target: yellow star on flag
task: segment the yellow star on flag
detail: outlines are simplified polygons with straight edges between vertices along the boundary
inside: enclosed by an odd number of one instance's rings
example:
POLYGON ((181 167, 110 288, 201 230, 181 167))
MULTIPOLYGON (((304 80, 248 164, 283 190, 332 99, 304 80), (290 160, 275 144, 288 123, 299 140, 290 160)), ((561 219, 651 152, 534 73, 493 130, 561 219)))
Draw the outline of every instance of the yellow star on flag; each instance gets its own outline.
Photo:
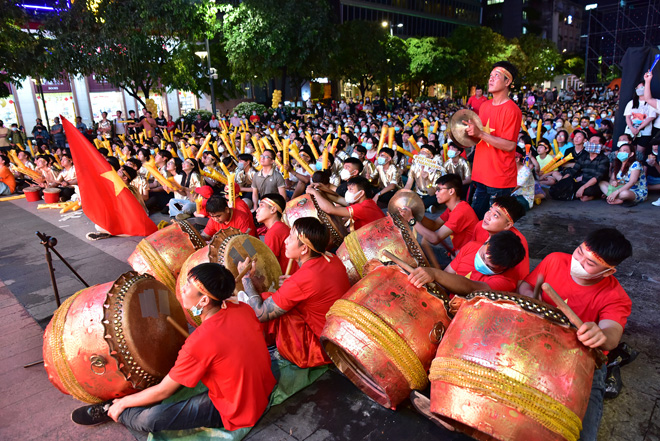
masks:
POLYGON ((483 131, 489 134, 495 130, 493 129, 491 129, 489 125, 489 121, 490 123, 489 119, 486 124, 483 128, 483 131))
POLYGON ((101 174, 100 176, 112 182, 114 189, 115 196, 118 196, 123 189, 127 188, 125 184, 121 178, 114 170, 111 170, 101 174))

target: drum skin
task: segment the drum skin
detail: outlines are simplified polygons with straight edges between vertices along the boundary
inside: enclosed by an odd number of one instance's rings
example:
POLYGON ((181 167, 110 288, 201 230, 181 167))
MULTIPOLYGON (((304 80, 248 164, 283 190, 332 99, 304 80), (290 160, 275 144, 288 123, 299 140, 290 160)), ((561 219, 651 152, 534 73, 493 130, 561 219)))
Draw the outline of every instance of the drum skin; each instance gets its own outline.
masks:
POLYGON ((171 290, 175 290, 176 281, 182 266, 186 260, 192 253, 206 245, 205 241, 193 226, 187 222, 177 220, 172 224, 144 238, 129 257, 128 262, 134 270, 141 274, 150 274, 163 283, 171 290))
POLYGON ((173 293, 151 276, 130 272, 124 274, 116 281, 90 287, 80 291, 65 301, 55 314, 45 331, 43 349, 44 365, 50 381, 62 392, 84 402, 95 403, 131 394, 160 382, 173 366, 179 351, 185 340, 166 319, 169 314, 179 325, 185 326, 185 317, 173 293))
POLYGON ((327 322, 320 337, 323 347, 334 363, 353 383, 372 399, 384 407, 394 409, 402 401, 408 397, 412 389, 424 389, 428 384, 427 372, 443 332, 450 322, 443 301, 433 296, 424 288, 416 288, 408 282, 406 274, 394 266, 376 268, 349 290, 344 297, 336 302, 327 314, 327 322))
POLYGON ((554 308, 539 301, 534 302, 535 313, 523 309, 511 299, 525 299, 513 294, 500 292, 495 299, 477 296, 465 302, 458 311, 440 343, 431 368, 431 411, 474 438, 482 440, 554 440, 577 439, 589 399, 596 359, 601 353, 585 347, 577 339, 576 330, 552 321, 545 317, 562 315, 554 308), (550 418, 544 413, 551 410, 550 418))
MULTIPOLYGON (((237 265, 232 256, 236 252, 242 261, 250 255, 245 247, 245 241, 249 241, 257 256, 256 272, 252 279, 255 290, 260 293, 269 291, 274 292, 279 288, 279 278, 282 274, 279 262, 271 250, 265 243, 234 228, 218 231, 207 246, 198 250, 191 255, 182 266, 176 285, 176 298, 181 302, 182 289, 187 280, 189 271, 196 266, 203 263, 216 262, 221 264, 231 271, 234 276, 238 275, 237 265)), ((186 318, 191 325, 196 327, 200 324, 197 318, 193 317, 190 312, 186 311, 186 318)), ((243 290, 242 280, 236 284, 236 292, 243 290)))
POLYGON ((331 242, 336 246, 340 245, 347 233, 346 229, 343 225, 341 219, 335 216, 329 215, 322 211, 318 206, 313 195, 305 194, 287 202, 283 220, 291 227, 296 219, 304 217, 314 217, 321 221, 329 230, 331 238, 331 242))
MULTIPOLYGON (((383 251, 388 251, 412 267, 423 266, 428 266, 428 262, 416 240, 408 240, 417 257, 413 256, 400 228, 395 223, 390 215, 372 222, 349 234, 338 249, 336 253, 346 267, 351 285, 355 284, 363 276, 363 268, 367 261, 374 259, 380 260, 384 259, 390 260, 383 256, 383 251)), ((409 228, 405 226, 409 237, 413 237, 409 228)))

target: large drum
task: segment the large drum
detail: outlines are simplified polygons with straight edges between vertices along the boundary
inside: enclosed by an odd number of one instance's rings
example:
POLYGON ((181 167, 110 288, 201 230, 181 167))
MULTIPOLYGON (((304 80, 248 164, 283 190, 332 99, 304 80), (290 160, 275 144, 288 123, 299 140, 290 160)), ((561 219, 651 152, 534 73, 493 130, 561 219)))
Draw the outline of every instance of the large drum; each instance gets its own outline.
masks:
POLYGON ((428 262, 410 227, 397 215, 389 215, 385 217, 370 223, 347 235, 343 243, 338 249, 336 254, 345 265, 351 284, 355 284, 363 275, 364 267, 369 260, 375 259, 379 260, 388 259, 383 255, 383 251, 389 251, 397 257, 413 267, 424 266, 429 266, 428 262))
POLYGON ((305 194, 289 201, 286 205, 284 216, 284 221, 291 227, 297 218, 308 217, 312 217, 316 218, 324 224, 329 229, 332 243, 336 246, 340 246, 347 232, 340 218, 326 213, 320 209, 315 197, 309 194, 305 194))
POLYGON ((131 394, 160 382, 174 365, 179 351, 186 339, 166 320, 169 315, 179 325, 186 326, 185 317, 174 295, 166 286, 149 275, 140 275, 135 272, 127 272, 115 281, 83 289, 66 300, 56 311, 44 334, 43 355, 45 368, 50 381, 62 392, 86 403, 97 403, 131 394))
MULTIPOLYGON (((231 271, 234 276, 238 276, 237 263, 249 257, 257 256, 255 276, 251 279, 257 292, 276 291, 279 287, 279 278, 282 274, 280 264, 270 248, 261 241, 234 228, 228 228, 217 232, 208 245, 193 253, 183 264, 176 286, 176 297, 180 302, 183 287, 187 280, 189 271, 194 267, 203 263, 213 262, 221 264, 231 271)), ((189 323, 195 327, 200 324, 199 319, 187 311, 186 316, 189 323)), ((236 285, 236 293, 244 289, 241 280, 236 285)))
POLYGON ((594 370, 602 355, 600 351, 585 348, 576 337, 576 330, 567 326, 568 320, 559 310, 542 302, 505 292, 474 292, 459 309, 439 346, 430 371, 431 391, 431 411, 443 417, 460 430, 479 440, 577 440, 589 400, 594 370))
POLYGON ((339 369, 357 386, 373 400, 385 407, 393 409, 408 396, 413 389, 422 390, 428 385, 427 372, 443 332, 450 322, 443 300, 432 295, 424 288, 416 288, 408 282, 406 274, 394 266, 376 268, 354 286, 332 306, 327 315, 327 321, 320 338, 325 351, 339 369))
POLYGON ((194 227, 186 221, 175 220, 173 224, 159 230, 140 241, 135 250, 128 258, 128 262, 134 270, 141 274, 150 274, 163 283, 173 292, 176 288, 176 281, 182 266, 186 260, 191 254, 205 246, 206 242, 194 227))

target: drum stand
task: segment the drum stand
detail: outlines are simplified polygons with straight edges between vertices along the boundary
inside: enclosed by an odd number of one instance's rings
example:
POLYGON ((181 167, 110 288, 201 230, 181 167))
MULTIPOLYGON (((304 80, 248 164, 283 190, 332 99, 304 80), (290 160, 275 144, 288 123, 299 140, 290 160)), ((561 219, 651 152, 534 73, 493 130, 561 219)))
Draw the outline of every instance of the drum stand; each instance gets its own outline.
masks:
MULTIPOLYGON (((57 286, 55 274, 55 270, 53 266, 51 251, 58 257, 85 287, 89 287, 89 285, 75 270, 55 248, 57 244, 57 239, 37 231, 35 234, 41 239, 41 244, 45 247, 46 253, 45 255, 50 275, 51 282, 53 289, 57 306, 60 307, 61 303, 57 286)), ((43 359, 24 365, 24 368, 26 368, 43 363, 43 359)))

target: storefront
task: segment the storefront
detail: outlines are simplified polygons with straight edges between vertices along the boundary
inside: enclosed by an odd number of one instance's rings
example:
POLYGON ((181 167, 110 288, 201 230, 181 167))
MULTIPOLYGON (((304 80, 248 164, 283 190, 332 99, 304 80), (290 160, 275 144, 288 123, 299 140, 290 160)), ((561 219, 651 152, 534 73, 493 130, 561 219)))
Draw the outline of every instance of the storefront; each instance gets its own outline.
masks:
POLYGON ((191 110, 196 109, 198 106, 196 97, 192 92, 188 92, 178 91, 179 97, 180 114, 183 115, 187 114, 191 110))
MULTIPOLYGON (((34 82, 34 92, 39 108, 39 112, 43 120, 45 126, 46 124, 46 110, 50 126, 54 125, 54 118, 62 115, 70 121, 75 121, 75 113, 73 97, 70 82, 67 79, 48 81, 42 81, 43 101, 36 82, 34 82)), ((31 130, 31 128, 26 127, 26 130, 31 130)))
MULTIPOLYGON (((18 123, 18 113, 16 107, 15 98, 13 94, 8 95, 10 96, 4 98, 0 98, 0 118, 4 123, 4 127, 9 127, 14 123, 18 123)), ((9 84, 4 84, 10 91, 12 90, 9 84)))
POLYGON ((102 117, 102 112, 108 112, 108 119, 114 119, 117 110, 121 110, 125 114, 122 92, 104 80, 91 75, 87 79, 92 112, 94 121, 99 121, 102 117))

